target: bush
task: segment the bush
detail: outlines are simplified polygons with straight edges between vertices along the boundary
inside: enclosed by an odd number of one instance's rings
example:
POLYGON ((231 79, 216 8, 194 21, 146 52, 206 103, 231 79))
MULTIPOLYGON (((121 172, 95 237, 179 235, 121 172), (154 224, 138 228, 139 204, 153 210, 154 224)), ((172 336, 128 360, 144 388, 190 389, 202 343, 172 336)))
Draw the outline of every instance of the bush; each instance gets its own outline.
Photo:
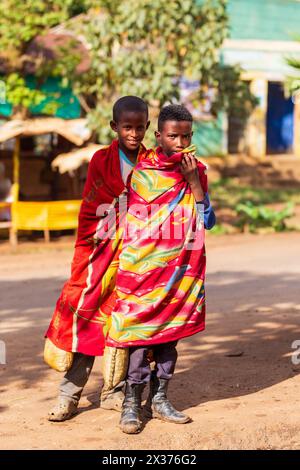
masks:
POLYGON ((244 231, 247 226, 251 233, 256 233, 258 229, 267 227, 271 228, 275 231, 278 232, 286 230, 285 220, 294 214, 294 203, 289 203, 280 211, 269 208, 262 205, 255 205, 251 202, 239 203, 235 208, 238 218, 236 225, 244 231))

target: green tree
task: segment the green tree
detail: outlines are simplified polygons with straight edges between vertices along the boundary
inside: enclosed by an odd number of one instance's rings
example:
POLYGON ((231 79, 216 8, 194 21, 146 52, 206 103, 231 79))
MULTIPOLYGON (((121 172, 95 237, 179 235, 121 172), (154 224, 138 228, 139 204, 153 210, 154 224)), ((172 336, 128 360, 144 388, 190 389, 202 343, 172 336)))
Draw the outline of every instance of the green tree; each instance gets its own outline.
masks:
POLYGON ((247 112, 253 107, 253 99, 246 87, 240 79, 240 70, 230 67, 222 67, 220 63, 219 50, 228 33, 228 21, 226 9, 226 0, 204 0, 200 2, 193 0, 137 0, 121 0, 91 0, 90 4, 91 8, 83 26, 84 32, 91 49, 92 66, 89 72, 74 82, 74 88, 88 114, 90 125, 96 132, 100 141, 104 143, 109 141, 111 134, 108 124, 111 114, 111 108, 114 101, 122 95, 133 94, 143 97, 152 107, 154 111, 167 102, 172 102, 180 99, 180 89, 179 84, 182 77, 199 81, 198 103, 204 98, 209 87, 216 91, 212 108, 215 113, 220 109, 230 109, 233 97, 237 96, 234 102, 237 107, 245 108, 247 112))
MULTIPOLYGON (((63 68, 65 73, 72 74, 80 59, 70 52, 74 42, 70 40, 70 44, 64 46, 65 51, 58 51, 57 58, 50 61, 42 57, 34 57, 26 52, 29 44, 37 35, 44 34, 52 27, 65 21, 76 13, 87 11, 87 0, 42 0, 1 0, 1 7, 0 45, 1 79, 5 84, 5 93, 7 101, 13 105, 13 115, 23 117, 27 115, 30 107, 39 104, 47 97, 39 88, 49 76, 61 75, 63 68), (35 74, 38 79, 36 89, 29 88, 26 83, 26 76, 29 64, 35 70, 35 74)), ((53 103, 48 104, 44 111, 50 113, 54 113, 57 105, 54 98, 53 103)))
MULTIPOLYGON (((0 57, 6 88, 6 99, 14 105, 14 114, 27 115, 30 107, 41 103, 45 96, 40 87, 49 76, 60 76, 63 84, 72 86, 89 118, 90 125, 101 142, 106 143, 111 137, 109 122, 112 104, 120 96, 133 93, 142 97, 150 104, 153 115, 164 103, 180 100, 180 81, 183 77, 200 82, 199 91, 195 97, 195 102, 201 103, 205 98, 208 90, 214 90, 212 108, 215 115, 221 109, 247 114, 254 105, 253 99, 240 77, 239 68, 223 67, 220 63, 219 50, 228 33, 228 23, 225 0, 144 0, 16 0, 2 0, 2 14, 0 30, 0 57), (61 23, 84 39, 89 48, 91 67, 87 73, 77 76, 74 72, 81 58, 72 52, 71 42, 59 50, 54 61, 38 57, 34 58, 26 53, 30 41, 38 35, 44 34, 52 27, 61 23), (26 85, 26 69, 29 63, 33 65, 38 86, 34 90, 26 85), (76 20, 72 16, 85 12, 76 20)), ((57 105, 54 99, 43 112, 54 113, 57 105)))

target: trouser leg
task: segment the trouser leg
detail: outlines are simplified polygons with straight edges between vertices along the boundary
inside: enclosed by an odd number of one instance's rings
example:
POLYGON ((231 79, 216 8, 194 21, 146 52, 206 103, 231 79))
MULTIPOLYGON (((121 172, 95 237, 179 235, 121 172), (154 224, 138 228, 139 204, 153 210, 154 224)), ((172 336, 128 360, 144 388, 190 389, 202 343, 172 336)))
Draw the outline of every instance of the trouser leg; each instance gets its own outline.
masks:
MULTIPOLYGON (((148 347, 135 347, 129 349, 129 363, 127 377, 128 384, 140 384, 142 383, 147 384, 150 380, 151 372, 148 357, 148 347)), ((155 367, 157 377, 168 380, 171 378, 174 372, 177 359, 177 351, 176 349, 177 341, 171 342, 153 346, 150 347, 153 351, 153 357, 156 364, 155 367)))
POLYGON ((177 341, 173 341, 175 342, 170 342, 157 345, 153 347, 153 356, 155 361, 156 367, 155 365, 156 374, 157 378, 161 379, 170 380, 173 376, 176 364, 178 354, 176 349, 177 341))
POLYGON ((60 397, 69 399, 73 401, 74 403, 78 403, 84 387, 86 384, 90 375, 94 362, 95 358, 94 356, 90 356, 80 353, 74 353, 74 357, 72 365, 65 375, 60 385, 60 397))
POLYGON ((129 349, 129 363, 127 375, 127 381, 129 385, 138 384, 147 384, 150 380, 151 373, 149 361, 147 356, 148 348, 146 347, 134 347, 129 349))

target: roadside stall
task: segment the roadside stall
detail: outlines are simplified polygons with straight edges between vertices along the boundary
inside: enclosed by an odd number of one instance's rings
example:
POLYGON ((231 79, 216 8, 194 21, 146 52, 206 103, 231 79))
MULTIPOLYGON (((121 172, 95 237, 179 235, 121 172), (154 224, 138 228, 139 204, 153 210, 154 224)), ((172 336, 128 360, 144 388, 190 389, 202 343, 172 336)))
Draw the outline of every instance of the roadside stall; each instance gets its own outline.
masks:
POLYGON ((76 229, 78 213, 81 201, 77 200, 33 201, 19 201, 20 187, 20 139, 25 136, 34 136, 54 133, 58 134, 77 146, 81 146, 89 139, 91 135, 90 131, 87 127, 86 119, 78 119, 66 120, 58 118, 38 118, 26 120, 12 120, 5 123, 0 129, 0 144, 14 138, 13 163, 12 203, 0 203, 11 207, 11 220, 5 223, 5 228, 8 228, 10 233, 10 241, 13 245, 17 244, 17 235, 19 230, 40 231, 44 232, 45 241, 49 241, 49 236, 50 230, 59 230, 76 229))

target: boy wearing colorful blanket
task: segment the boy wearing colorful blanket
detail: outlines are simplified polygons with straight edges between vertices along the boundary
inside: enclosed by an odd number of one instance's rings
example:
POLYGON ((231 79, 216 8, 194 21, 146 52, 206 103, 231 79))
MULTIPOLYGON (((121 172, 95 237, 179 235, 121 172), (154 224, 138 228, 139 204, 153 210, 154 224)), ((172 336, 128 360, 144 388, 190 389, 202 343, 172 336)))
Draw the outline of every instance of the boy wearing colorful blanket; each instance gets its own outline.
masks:
MULTIPOLYGON (((90 162, 79 217, 78 231, 70 278, 65 285, 59 298, 49 327, 46 334, 46 342, 54 351, 53 355, 62 350, 73 354, 73 363, 61 383, 58 403, 50 412, 48 417, 49 421, 62 421, 68 419, 75 414, 82 391, 90 375, 96 356, 103 355, 105 343, 105 331, 106 317, 100 306, 108 300, 114 287, 114 280, 117 270, 120 245, 116 240, 107 239, 101 243, 97 240, 96 233, 102 218, 97 213, 97 208, 111 204, 124 191, 128 176, 136 163, 147 152, 142 142, 149 124, 147 104, 140 98, 133 96, 127 96, 118 100, 113 107, 112 129, 116 132, 118 139, 113 141, 111 145, 96 152, 90 162)), ((120 409, 124 396, 120 386, 110 390, 111 385, 107 383, 101 396, 101 407, 109 409, 120 409)), ((108 379, 112 379, 111 366, 115 368, 116 355, 104 355, 108 379)))
POLYGON ((167 398, 168 383, 173 375, 177 358, 176 343, 180 339, 194 334, 205 329, 205 292, 204 288, 205 268, 204 226, 209 230, 215 223, 215 216, 208 197, 206 167, 189 152, 192 136, 192 115, 181 105, 170 105, 162 109, 158 121, 157 140, 160 146, 155 152, 149 151, 144 159, 138 163, 133 172, 130 180, 126 233, 123 244, 116 281, 116 303, 112 313, 111 326, 106 341, 109 346, 120 348, 129 348, 129 364, 120 426, 123 432, 131 434, 141 432, 141 396, 145 385, 150 382, 150 394, 146 406, 156 418, 175 423, 186 423, 191 419, 174 408, 167 398), (153 352, 155 369, 151 376, 148 354, 149 347, 153 352), (204 224, 203 211, 199 218, 199 209, 204 208, 204 224))

